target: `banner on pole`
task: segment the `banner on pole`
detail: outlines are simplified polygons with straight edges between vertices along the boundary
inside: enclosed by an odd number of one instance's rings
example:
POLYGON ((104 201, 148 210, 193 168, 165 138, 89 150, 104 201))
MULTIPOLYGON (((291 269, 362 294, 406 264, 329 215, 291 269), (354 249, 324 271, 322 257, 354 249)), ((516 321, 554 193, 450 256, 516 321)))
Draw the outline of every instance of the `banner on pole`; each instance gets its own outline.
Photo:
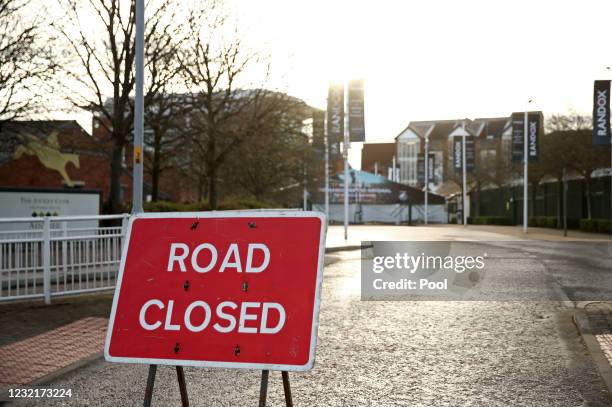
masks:
POLYGON ((365 129, 364 106, 364 84, 363 80, 350 80, 348 86, 348 104, 349 134, 351 142, 365 142, 365 129))
POLYGON ((473 173, 475 166, 475 140, 473 136, 468 136, 465 138, 466 146, 466 173, 473 173))
MULTIPOLYGON (((462 153, 463 155, 462 142, 463 136, 457 136, 457 135, 453 137, 453 168, 459 175, 462 171, 462 153)), ((475 141, 473 136, 465 136, 466 148, 466 173, 473 173, 475 166, 475 141)))
MULTIPOLYGON (((539 157, 539 140, 543 131, 542 130, 543 127, 542 112, 528 112, 528 131, 527 135, 528 143, 528 156, 529 162, 536 162, 539 157)), ((524 150, 524 112, 516 112, 512 114, 512 162, 519 163, 523 162, 524 150)))
POLYGON ((327 108, 328 116, 327 128, 328 132, 328 143, 331 145, 344 140, 344 86, 341 84, 330 84, 328 92, 327 108))
MULTIPOLYGON (((417 172, 418 182, 420 185, 424 185, 425 175, 425 167, 424 154, 419 154, 417 158, 417 172)), ((435 181, 434 173, 435 159, 435 153, 429 153, 428 172, 429 183, 434 183, 435 181)))
POLYGON ((453 136, 453 168, 456 173, 460 173, 462 168, 462 136, 453 136))
POLYGON ((313 122, 312 126, 313 138, 313 147, 320 147, 324 146, 324 137, 325 115, 325 111, 314 111, 312 116, 313 122))
POLYGON ((609 145, 611 141, 610 118, 610 94, 611 80, 596 80, 594 83, 593 118, 593 136, 592 134, 593 145, 609 145))
POLYGON ((528 112, 528 132, 527 136, 528 142, 528 157, 530 162, 536 162, 539 157, 539 141, 541 132, 542 124, 541 117, 541 113, 537 112, 528 112))
POLYGON ((519 163, 523 161, 524 149, 524 112, 516 112, 512 114, 512 140, 511 150, 512 162, 519 163))

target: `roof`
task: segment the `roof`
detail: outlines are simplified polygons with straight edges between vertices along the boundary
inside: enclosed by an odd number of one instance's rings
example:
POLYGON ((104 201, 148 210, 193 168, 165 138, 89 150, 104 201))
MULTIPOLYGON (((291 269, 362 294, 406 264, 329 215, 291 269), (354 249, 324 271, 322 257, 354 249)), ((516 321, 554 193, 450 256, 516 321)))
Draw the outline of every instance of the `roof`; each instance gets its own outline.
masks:
POLYGON ((426 121, 411 121, 406 128, 399 133, 395 138, 396 139, 409 129, 416 133, 420 138, 424 138, 429 128, 433 125, 434 127, 429 137, 432 139, 443 138, 447 136, 453 129, 461 124, 461 120, 428 120, 426 121))
MULTIPOLYGON (((420 204, 424 203, 424 191, 407 185, 394 182, 381 175, 377 175, 365 171, 361 171, 353 169, 349 169, 351 181, 354 179, 359 180, 359 184, 361 184, 368 188, 387 188, 396 192, 405 191, 408 198, 408 203, 415 204, 420 204)), ((428 194, 428 202, 433 205, 440 205, 445 203, 445 198, 441 195, 430 192, 428 194)), ((343 182, 344 180, 344 171, 341 171, 335 174, 335 177, 343 182)))
POLYGON ((501 137, 506 129, 511 125, 511 117, 497 117, 495 118, 478 118, 473 120, 474 123, 480 123, 484 124, 482 131, 482 136, 487 137, 501 137))
MULTIPOLYGON (((36 121, 16 120, 0 123, 0 138, 2 141, 0 144, 0 164, 4 164, 12 159, 16 147, 24 142, 31 141, 41 142, 59 149, 65 147, 65 142, 60 147, 58 135, 70 134, 72 142, 76 139, 82 140, 80 144, 91 144, 91 138, 87 132, 74 120, 44 120, 36 121), (78 137, 82 135, 88 138, 78 137)), ((70 142, 72 147, 76 143, 70 142)))
POLYGON ((27 133, 38 137, 42 140, 45 140, 51 132, 56 131, 66 132, 69 131, 79 131, 87 135, 89 135, 77 121, 73 120, 32 120, 28 121, 24 120, 16 120, 14 121, 8 121, 0 124, 0 134, 20 134, 27 133))
POLYGON ((407 130, 410 129, 421 138, 425 137, 428 130, 433 126, 435 126, 429 136, 430 140, 441 139, 446 138, 455 129, 460 126, 465 122, 466 131, 471 134, 478 137, 485 136, 501 137, 503 133, 511 124, 510 117, 496 117, 494 118, 477 118, 472 120, 468 119, 435 120, 417 121, 411 121, 406 128, 399 133, 395 138, 396 139, 407 130))

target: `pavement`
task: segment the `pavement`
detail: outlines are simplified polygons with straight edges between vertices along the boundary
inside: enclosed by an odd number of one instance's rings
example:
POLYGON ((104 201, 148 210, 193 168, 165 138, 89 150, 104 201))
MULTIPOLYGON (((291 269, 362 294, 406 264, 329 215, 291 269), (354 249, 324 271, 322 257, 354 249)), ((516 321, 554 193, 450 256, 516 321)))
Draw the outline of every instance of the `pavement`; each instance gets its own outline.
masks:
POLYGON ((451 241, 466 240, 484 241, 505 239, 512 240, 566 241, 612 241, 612 236, 604 234, 588 233, 577 231, 568 231, 568 236, 564 238, 562 230, 530 227, 527 234, 523 233, 522 227, 515 226, 469 225, 465 227, 460 225, 438 224, 433 225, 405 226, 383 226, 384 232, 380 232, 381 225, 349 225, 348 240, 344 240, 344 227, 339 225, 333 225, 328 228, 327 241, 327 248, 359 247, 362 241, 381 240, 391 241, 396 240, 447 240, 451 241))
POLYGON ((574 314, 574 320, 583 338, 585 345, 589 351, 598 370, 608 389, 612 390, 612 302, 593 302, 586 305, 574 314))
POLYGON ((55 373, 82 361, 101 356, 108 320, 104 318, 88 317, 28 338, 0 347, 0 389, 24 385, 36 382, 41 382, 55 373))
MULTIPOLYGON (((342 251, 326 256, 317 361, 312 372, 290 375, 295 405, 328 406, 401 406, 405 405, 430 406, 486 405, 491 406, 609 406, 612 371, 612 302, 584 303, 573 301, 572 258, 555 259, 554 278, 566 293, 570 304, 562 301, 434 301, 360 301, 360 251, 342 251)), ((45 387, 70 388, 75 396, 68 399, 17 401, 14 405, 132 405, 141 403, 147 371, 147 366, 106 363, 100 356, 112 293, 53 299, 51 306, 30 302, 0 304, 0 382, 7 384, 45 383, 45 387)), ((331 226, 328 231, 327 247, 333 250, 360 246, 362 240, 432 240, 525 241, 519 227, 441 226, 350 226, 348 241, 344 241, 342 226, 331 226)), ((260 372, 242 370, 185 368, 191 405, 243 406, 256 404, 260 372)), ((171 367, 160 366, 152 404, 168 406, 181 405, 175 373, 171 367)), ((280 372, 271 372, 268 405, 281 405, 283 398, 280 372)), ((527 239, 555 242, 561 239, 553 233, 531 229, 527 239)), ((571 240, 605 240, 607 236, 572 236, 571 240)), ((533 242, 534 251, 546 245, 533 242)), ((597 280, 596 285, 608 284, 607 280, 597 280)))

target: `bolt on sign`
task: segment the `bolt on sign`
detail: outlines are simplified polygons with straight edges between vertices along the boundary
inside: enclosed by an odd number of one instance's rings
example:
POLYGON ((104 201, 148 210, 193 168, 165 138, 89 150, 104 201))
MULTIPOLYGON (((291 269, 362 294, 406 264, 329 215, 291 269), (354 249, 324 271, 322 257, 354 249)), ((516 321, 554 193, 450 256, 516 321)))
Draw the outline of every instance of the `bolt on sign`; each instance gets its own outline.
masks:
MULTIPOLYGON (((541 112, 528 112, 527 118, 528 120, 528 131, 527 135, 528 147, 528 154, 529 162, 535 162, 538 160, 539 152, 539 140, 542 130, 543 121, 541 112)), ((524 150, 524 112, 516 112, 512 114, 512 161, 518 163, 523 162, 524 150)))
POLYGON ((365 129, 364 106, 364 80, 351 80, 348 84, 348 116, 349 136, 351 142, 365 142, 365 129))
POLYGON ((293 371, 304 371, 313 368, 317 335, 326 227, 325 217, 320 213, 297 211, 267 211, 257 212, 163 213, 139 214, 131 217, 122 256, 105 345, 106 361, 116 362, 293 371))
POLYGON ((594 85, 593 120, 593 136, 592 134, 593 145, 609 145, 612 141, 612 137, 610 127, 610 94, 611 80, 595 80, 594 85))

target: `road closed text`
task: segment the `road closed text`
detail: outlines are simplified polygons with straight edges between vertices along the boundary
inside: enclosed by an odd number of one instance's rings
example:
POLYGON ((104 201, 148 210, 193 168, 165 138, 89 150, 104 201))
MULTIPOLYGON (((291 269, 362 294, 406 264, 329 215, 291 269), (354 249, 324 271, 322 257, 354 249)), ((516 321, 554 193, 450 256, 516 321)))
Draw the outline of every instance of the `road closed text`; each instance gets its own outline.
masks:
MULTIPOLYGON (((233 332, 248 334, 276 334, 283 329, 286 319, 285 308, 279 303, 250 301, 246 302, 224 301, 218 298, 213 302, 202 300, 196 300, 180 306, 173 299, 165 300, 153 298, 145 302, 139 310, 139 325, 147 331, 180 331, 185 330, 196 333, 211 329, 221 334, 233 332)), ((242 246, 237 243, 229 243, 220 248, 210 243, 201 243, 191 248, 186 243, 170 243, 166 273, 184 273, 193 272, 205 279, 205 274, 210 272, 263 273, 270 264, 270 249, 264 243, 249 243, 242 246)))
POLYGON ((165 303, 158 299, 151 299, 141 307, 139 315, 140 326, 147 331, 154 331, 159 329, 167 331, 179 331, 183 329, 193 332, 201 332, 208 328, 220 333, 228 333, 232 332, 245 333, 275 334, 281 331, 285 323, 286 315, 284 308, 281 304, 270 302, 244 302, 240 304, 230 301, 223 301, 212 308, 206 301, 198 300, 190 303, 183 312, 174 312, 174 300, 169 300, 165 303), (216 322, 212 323, 213 315, 216 322))

